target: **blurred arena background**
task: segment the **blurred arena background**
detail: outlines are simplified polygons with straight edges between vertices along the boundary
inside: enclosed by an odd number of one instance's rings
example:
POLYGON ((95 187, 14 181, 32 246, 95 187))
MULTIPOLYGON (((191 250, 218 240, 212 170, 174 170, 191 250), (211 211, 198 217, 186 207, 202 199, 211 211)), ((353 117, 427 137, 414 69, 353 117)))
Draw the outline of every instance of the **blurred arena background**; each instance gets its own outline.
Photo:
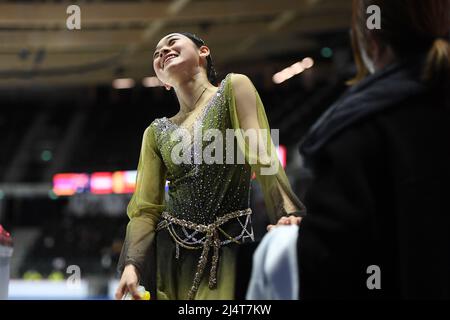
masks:
MULTIPOLYGON (((157 117, 174 115, 178 109, 175 96, 157 85, 152 67, 152 53, 158 40, 169 32, 188 31, 203 37, 211 49, 220 80, 229 72, 248 74, 260 92, 272 128, 280 129, 280 143, 286 152, 286 170, 296 192, 301 196, 308 181, 308 173, 302 169, 298 145, 310 125, 345 90, 345 82, 353 73, 349 32, 352 1, 344 0, 116 0, 67 1, 60 0, 17 0, 0 2, 0 222, 14 237, 14 253, 11 263, 10 299, 111 299, 117 279, 116 266, 128 220, 125 209, 132 192, 143 131, 157 117), (67 7, 74 4, 81 8, 81 30, 68 30, 66 23, 68 18, 67 7), (79 268, 81 281, 67 292, 67 280, 71 281, 79 268)), ((266 223, 262 201, 255 184, 252 201, 258 237, 262 235, 266 223)))

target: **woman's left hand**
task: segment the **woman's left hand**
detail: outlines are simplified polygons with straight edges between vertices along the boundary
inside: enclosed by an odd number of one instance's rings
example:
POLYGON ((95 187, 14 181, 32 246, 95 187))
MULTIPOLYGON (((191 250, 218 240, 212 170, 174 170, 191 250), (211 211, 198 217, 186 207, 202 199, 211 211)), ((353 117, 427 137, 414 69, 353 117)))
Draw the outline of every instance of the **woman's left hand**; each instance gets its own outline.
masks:
POLYGON ((300 217, 295 216, 291 215, 292 216, 284 216, 280 218, 276 225, 269 225, 267 226, 267 230, 269 231, 278 226, 283 225, 299 225, 301 221, 302 218, 300 217))

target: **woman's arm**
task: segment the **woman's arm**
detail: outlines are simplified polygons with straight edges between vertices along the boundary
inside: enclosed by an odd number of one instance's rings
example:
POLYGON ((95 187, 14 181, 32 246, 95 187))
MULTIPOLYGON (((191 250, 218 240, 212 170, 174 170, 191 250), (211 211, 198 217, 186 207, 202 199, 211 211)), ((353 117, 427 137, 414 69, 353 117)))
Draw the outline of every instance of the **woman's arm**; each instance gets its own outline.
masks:
POLYGON ((117 293, 116 298, 120 299, 127 289, 134 294, 137 283, 139 274, 143 274, 150 249, 155 237, 155 230, 160 214, 165 209, 164 200, 164 192, 166 169, 156 144, 155 137, 154 128, 151 124, 144 132, 138 166, 135 191, 127 207, 127 213, 130 219, 127 227, 125 240, 119 262, 118 269, 122 274, 122 278, 117 293))
MULTIPOLYGON (((291 215, 296 216, 302 216, 306 211, 305 207, 294 194, 276 153, 276 149, 270 136, 271 132, 262 102, 255 88, 249 78, 244 75, 234 74, 231 77, 231 84, 229 88, 230 106, 230 114, 233 127, 237 131, 238 137, 238 143, 245 156, 246 161, 250 164, 262 188, 267 209, 271 223, 276 223, 283 217, 291 215), (257 137, 257 143, 251 143, 250 139, 245 138, 247 132, 254 131, 257 137)), ((289 224, 285 222, 299 221, 299 218, 290 218, 286 220, 283 218, 283 224, 289 224)))

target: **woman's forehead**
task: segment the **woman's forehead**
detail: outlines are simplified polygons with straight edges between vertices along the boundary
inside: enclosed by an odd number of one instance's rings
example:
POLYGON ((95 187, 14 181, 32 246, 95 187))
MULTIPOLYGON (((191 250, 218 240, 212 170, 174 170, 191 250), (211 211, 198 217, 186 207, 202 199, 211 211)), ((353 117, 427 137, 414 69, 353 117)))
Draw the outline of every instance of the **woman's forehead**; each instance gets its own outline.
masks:
POLYGON ((156 51, 157 50, 166 42, 170 40, 170 38, 175 37, 185 37, 184 35, 177 33, 172 33, 163 37, 158 43, 156 47, 156 51))

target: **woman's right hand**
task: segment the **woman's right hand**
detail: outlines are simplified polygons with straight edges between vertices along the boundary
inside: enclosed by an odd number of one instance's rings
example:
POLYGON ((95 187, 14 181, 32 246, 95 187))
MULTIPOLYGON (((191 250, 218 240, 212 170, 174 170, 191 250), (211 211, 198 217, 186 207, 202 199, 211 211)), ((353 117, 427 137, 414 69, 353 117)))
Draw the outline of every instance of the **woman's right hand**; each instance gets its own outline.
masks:
POLYGON ((120 280, 115 296, 116 300, 121 300, 124 295, 128 292, 132 295, 133 299, 140 300, 141 298, 137 290, 139 280, 137 271, 134 265, 129 264, 125 267, 120 280))
POLYGON ((280 218, 276 225, 269 225, 267 226, 267 230, 270 231, 274 228, 281 225, 300 225, 300 223, 302 219, 302 217, 299 217, 292 215, 288 216, 284 216, 280 218))

